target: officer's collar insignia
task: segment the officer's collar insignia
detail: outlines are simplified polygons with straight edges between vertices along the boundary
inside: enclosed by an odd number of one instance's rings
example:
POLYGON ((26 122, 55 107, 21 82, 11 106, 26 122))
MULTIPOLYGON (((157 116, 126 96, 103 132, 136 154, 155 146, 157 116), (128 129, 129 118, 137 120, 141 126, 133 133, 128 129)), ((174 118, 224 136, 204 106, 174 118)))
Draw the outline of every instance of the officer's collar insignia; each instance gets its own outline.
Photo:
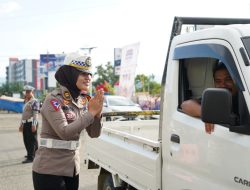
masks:
POLYGON ((91 98, 91 96, 89 95, 85 95, 85 97, 89 102, 91 98))
POLYGON ((90 101, 91 97, 92 96, 90 96, 86 94, 85 94, 82 99, 82 105, 84 105, 88 102, 90 101))
POLYGON ((65 91, 63 95, 66 100, 70 100, 71 98, 71 96, 69 92, 67 91, 65 91))
POLYGON ((86 98, 83 98, 82 101, 82 105, 86 104, 86 100, 87 102, 86 98))

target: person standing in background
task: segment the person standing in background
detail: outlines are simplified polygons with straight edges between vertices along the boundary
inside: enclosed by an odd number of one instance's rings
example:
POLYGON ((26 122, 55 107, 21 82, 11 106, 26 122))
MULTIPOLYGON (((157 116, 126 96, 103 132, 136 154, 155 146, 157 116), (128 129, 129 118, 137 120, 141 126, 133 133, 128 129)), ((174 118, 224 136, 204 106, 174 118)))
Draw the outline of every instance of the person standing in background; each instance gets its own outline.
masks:
POLYGON ((33 92, 34 91, 34 87, 27 85, 24 86, 25 93, 25 97, 23 110, 21 124, 20 123, 19 131, 23 133, 23 139, 25 147, 27 152, 26 158, 27 159, 22 162, 24 164, 33 162, 34 156, 36 151, 38 147, 37 134, 38 121, 39 103, 37 99, 35 99, 33 92))

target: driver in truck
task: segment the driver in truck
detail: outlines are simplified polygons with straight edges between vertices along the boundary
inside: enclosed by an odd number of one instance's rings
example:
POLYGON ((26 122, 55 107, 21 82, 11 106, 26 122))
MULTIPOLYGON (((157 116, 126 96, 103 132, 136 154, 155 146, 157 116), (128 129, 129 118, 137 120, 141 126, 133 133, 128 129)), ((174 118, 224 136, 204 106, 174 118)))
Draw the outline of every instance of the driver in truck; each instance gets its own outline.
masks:
MULTIPOLYGON (((237 102, 238 96, 238 90, 225 65, 220 61, 214 66, 213 70, 214 86, 216 88, 224 88, 228 90, 232 93, 232 97, 233 107, 232 109, 234 114, 238 115, 238 100, 237 102)), ((192 99, 182 102, 181 107, 183 112, 191 116, 196 117, 201 117, 201 99, 192 99)), ((214 124, 210 123, 205 123, 205 129, 206 133, 210 134, 215 131, 214 130, 214 124)))

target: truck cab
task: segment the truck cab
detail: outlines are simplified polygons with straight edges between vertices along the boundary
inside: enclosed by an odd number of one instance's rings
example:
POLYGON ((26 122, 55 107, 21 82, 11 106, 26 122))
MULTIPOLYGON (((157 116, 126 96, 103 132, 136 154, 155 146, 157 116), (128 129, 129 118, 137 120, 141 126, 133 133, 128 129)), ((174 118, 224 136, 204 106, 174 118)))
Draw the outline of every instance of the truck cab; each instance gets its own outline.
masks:
POLYGON ((88 160, 99 166, 100 172, 98 183, 98 189, 127 189, 164 190, 195 190, 200 189, 205 190, 218 189, 223 190, 250 189, 250 167, 248 163, 250 155, 250 117, 249 113, 250 99, 249 93, 250 85, 250 19, 201 18, 175 17, 169 43, 169 47, 162 79, 160 121, 133 121, 104 123, 102 135, 96 139, 87 139, 86 143, 88 160), (226 67, 237 89, 237 96, 233 99, 231 94, 225 89, 214 88, 213 67, 221 61, 226 67), (201 110, 201 117, 194 117, 187 114, 181 109, 181 104, 188 99, 200 100, 201 110), (188 33, 181 34, 183 25, 191 25, 195 28, 199 25, 214 25, 214 27, 208 27, 188 33), (205 129, 205 122, 215 124, 215 131, 211 134, 206 134, 205 129), (233 100, 236 102, 238 112, 236 116, 232 111, 233 100))
POLYGON ((250 172, 250 168, 248 164, 248 158, 250 154, 250 139, 249 132, 250 128, 248 107, 250 106, 249 92, 250 78, 249 55, 250 51, 249 47, 250 25, 229 25, 227 26, 219 26, 176 36, 173 40, 170 47, 169 57, 167 61, 167 72, 165 81, 164 98, 163 108, 161 113, 162 145, 162 189, 170 190, 185 189, 223 189, 227 190, 236 189, 248 189, 250 185, 249 176, 250 172), (222 104, 216 93, 218 89, 211 89, 209 93, 211 99, 210 104, 206 103, 207 99, 203 96, 203 91, 209 88, 214 88, 213 79, 213 66, 220 61, 224 63, 238 89, 238 103, 239 115, 236 119, 240 122, 230 122, 230 117, 226 122, 222 122, 224 113, 231 112, 231 106, 227 112, 226 107, 229 102, 222 104), (207 112, 202 114, 211 119, 193 117, 183 113, 180 104, 187 99, 202 99, 202 110, 207 112), (205 127, 203 120, 215 123, 215 131, 210 135, 205 133, 205 127), (206 106, 210 106, 209 110, 206 110, 206 106))

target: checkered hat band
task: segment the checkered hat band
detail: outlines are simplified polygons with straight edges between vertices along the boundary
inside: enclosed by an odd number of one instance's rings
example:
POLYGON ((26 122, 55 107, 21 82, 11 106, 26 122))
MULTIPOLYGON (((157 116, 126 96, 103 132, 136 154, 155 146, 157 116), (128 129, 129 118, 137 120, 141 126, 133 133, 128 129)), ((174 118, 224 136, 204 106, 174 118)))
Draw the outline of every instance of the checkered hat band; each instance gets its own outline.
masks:
POLYGON ((89 67, 89 63, 88 65, 86 62, 82 61, 73 60, 72 59, 71 64, 73 64, 81 66, 89 67))
POLYGON ((69 65, 70 66, 72 66, 79 69, 86 70, 91 70, 91 67, 87 66, 82 66, 71 62, 69 65))

